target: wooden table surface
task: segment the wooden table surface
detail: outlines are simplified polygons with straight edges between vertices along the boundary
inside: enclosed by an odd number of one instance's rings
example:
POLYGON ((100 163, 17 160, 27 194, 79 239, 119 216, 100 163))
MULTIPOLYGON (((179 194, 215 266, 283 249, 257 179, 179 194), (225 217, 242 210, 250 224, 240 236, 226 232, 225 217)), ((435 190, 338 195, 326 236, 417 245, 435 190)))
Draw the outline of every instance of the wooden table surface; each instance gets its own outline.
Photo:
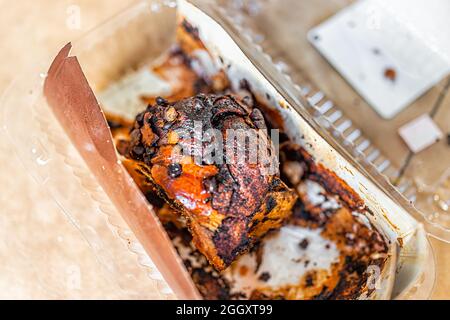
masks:
MULTIPOLYGON (((157 298, 155 283, 145 282, 145 290, 127 290, 110 282, 106 272, 98 269, 98 262, 85 241, 61 213, 55 204, 15 160, 11 161, 12 148, 2 134, 0 138, 0 201, 2 213, 0 217, 0 298, 157 298), (60 285, 72 281, 74 277, 83 284, 78 286, 60 285)), ((399 126, 421 114, 435 110, 434 118, 444 132, 450 132, 450 95, 448 91, 448 78, 443 80, 392 121, 383 120, 366 104, 330 65, 307 43, 305 36, 307 30, 351 2, 351 0, 283 0, 281 6, 272 1, 272 9, 261 13, 255 20, 256 27, 272 41, 271 54, 281 57, 290 65, 300 83, 308 83, 321 90, 335 101, 351 120, 357 123, 365 123, 364 132, 384 153, 391 155, 390 159, 398 168, 405 166, 405 174, 432 175, 450 165, 441 159, 450 159, 450 149, 445 141, 441 141, 422 153, 412 156, 396 132, 399 126), (308 12, 294 25, 288 24, 299 12, 308 12)), ((54 54, 67 41, 76 39, 89 29, 129 4, 133 0, 81 0, 75 1, 39 0, 35 1, 17 0, 13 2, 0 0, 0 5, 7 10, 0 11, 0 43, 2 43, 0 71, 0 91, 6 89, 18 73, 34 63, 54 54), (79 11, 81 18, 79 28, 72 23, 74 9, 79 11)), ((450 298, 450 277, 448 270, 450 259, 450 245, 431 239, 437 257, 438 275, 433 298, 450 298)), ((145 279, 145 273, 134 270, 134 277, 145 279)), ((127 268, 133 268, 135 263, 131 255, 127 268)))

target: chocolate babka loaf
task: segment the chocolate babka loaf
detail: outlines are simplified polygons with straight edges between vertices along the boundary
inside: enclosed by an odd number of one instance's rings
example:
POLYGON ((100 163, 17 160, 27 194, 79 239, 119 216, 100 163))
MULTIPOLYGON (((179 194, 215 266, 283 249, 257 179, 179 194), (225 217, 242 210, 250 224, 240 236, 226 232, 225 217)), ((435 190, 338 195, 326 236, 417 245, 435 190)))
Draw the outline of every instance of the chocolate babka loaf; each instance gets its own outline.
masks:
POLYGON ((199 95, 172 103, 160 98, 137 116, 125 156, 131 161, 136 175, 140 176, 137 180, 142 190, 153 190, 164 199, 184 218, 192 236, 194 244, 216 269, 220 271, 226 268, 241 254, 245 252, 259 239, 271 229, 279 228, 290 213, 297 196, 280 180, 277 159, 262 114, 257 108, 252 108, 232 95, 199 95))

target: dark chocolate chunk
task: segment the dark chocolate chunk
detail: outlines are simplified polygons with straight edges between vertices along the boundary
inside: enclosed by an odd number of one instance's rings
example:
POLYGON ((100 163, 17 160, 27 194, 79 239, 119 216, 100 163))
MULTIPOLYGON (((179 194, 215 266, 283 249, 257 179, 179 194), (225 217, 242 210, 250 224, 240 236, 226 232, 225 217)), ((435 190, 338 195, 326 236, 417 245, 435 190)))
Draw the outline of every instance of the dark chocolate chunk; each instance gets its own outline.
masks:
POLYGON ((304 250, 307 249, 307 248, 309 244, 309 240, 307 238, 303 239, 299 244, 299 247, 304 250))
POLYGON ((270 279, 271 276, 269 272, 264 272, 257 278, 260 280, 266 282, 270 279))
POLYGON ((176 178, 180 176, 182 172, 182 167, 180 164, 176 163, 171 163, 168 167, 168 173, 171 178, 176 178))
POLYGON ((167 100, 159 96, 156 99, 156 103, 159 105, 163 106, 167 105, 168 101, 167 103, 167 100))
POLYGON ((145 112, 142 112, 138 114, 135 119, 139 124, 140 125, 144 124, 143 123, 144 116, 145 112))
POLYGON ((270 212, 276 207, 277 203, 275 199, 271 196, 269 196, 266 202, 266 212, 270 212))
POLYGON ((314 285, 314 280, 311 274, 308 274, 305 278, 305 285, 306 287, 310 287, 314 285))
POLYGON ((109 128, 113 130, 115 129, 119 129, 123 127, 123 124, 117 121, 111 120, 107 120, 108 126, 111 127, 109 128))

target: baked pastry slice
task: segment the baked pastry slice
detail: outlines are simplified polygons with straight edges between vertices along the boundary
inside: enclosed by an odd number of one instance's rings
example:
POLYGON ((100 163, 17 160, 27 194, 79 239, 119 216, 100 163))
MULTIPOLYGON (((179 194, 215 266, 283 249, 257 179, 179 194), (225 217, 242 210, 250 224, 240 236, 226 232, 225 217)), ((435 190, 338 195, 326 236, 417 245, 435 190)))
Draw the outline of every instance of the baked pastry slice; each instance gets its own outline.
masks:
POLYGON ((280 180, 277 161, 272 144, 268 138, 267 129, 261 112, 255 108, 251 108, 234 97, 229 95, 218 96, 202 94, 170 104, 163 99, 157 99, 157 103, 136 117, 126 155, 129 169, 134 170, 132 175, 141 177, 138 182, 143 189, 153 189, 185 218, 193 239, 194 244, 216 269, 220 271, 226 268, 241 254, 245 252, 259 239, 271 229, 279 228, 290 213, 297 195, 280 180))

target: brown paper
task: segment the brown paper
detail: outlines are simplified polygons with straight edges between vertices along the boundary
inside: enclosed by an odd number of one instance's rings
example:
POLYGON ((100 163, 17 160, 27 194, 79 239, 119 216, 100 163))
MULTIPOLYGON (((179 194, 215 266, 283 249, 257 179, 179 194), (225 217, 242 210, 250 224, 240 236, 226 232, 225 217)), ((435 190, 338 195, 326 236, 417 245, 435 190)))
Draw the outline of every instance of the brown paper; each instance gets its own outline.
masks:
POLYGON ((200 296, 184 266, 152 208, 118 159, 109 129, 104 115, 76 57, 69 55, 72 44, 68 43, 59 53, 50 67, 44 86, 44 93, 51 108, 71 140, 98 181, 151 258, 153 262, 169 285, 178 297, 182 299, 199 299, 200 296))

